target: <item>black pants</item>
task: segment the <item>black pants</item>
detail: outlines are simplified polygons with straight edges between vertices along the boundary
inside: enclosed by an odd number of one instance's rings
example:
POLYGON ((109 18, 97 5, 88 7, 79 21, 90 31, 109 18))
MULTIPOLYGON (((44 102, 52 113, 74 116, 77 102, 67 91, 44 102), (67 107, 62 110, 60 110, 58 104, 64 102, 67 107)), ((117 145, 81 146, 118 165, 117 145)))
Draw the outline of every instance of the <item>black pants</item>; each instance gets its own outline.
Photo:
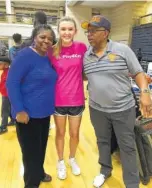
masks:
POLYGON ((45 117, 47 118, 37 119, 31 118, 28 124, 17 123, 16 127, 18 140, 21 148, 23 160, 24 170, 24 176, 25 188, 31 188, 38 187, 41 181, 44 177, 45 172, 43 167, 46 149, 48 137, 49 129, 50 117, 45 117))

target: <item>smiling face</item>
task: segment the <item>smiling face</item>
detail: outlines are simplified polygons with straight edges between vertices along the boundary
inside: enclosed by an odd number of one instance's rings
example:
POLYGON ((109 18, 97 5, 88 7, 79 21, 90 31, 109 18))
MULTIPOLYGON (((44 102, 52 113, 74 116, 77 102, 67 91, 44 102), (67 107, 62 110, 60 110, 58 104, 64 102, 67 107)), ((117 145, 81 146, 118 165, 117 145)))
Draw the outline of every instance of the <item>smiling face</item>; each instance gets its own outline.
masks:
POLYGON ((35 49, 41 54, 45 54, 52 45, 53 43, 53 36, 51 31, 49 30, 41 29, 38 33, 34 39, 35 47, 35 49))
POLYGON ((58 28, 59 32, 60 38, 62 42, 63 47, 65 45, 70 45, 72 42, 77 31, 76 28, 75 24, 71 21, 62 21, 59 25, 59 30, 58 28))

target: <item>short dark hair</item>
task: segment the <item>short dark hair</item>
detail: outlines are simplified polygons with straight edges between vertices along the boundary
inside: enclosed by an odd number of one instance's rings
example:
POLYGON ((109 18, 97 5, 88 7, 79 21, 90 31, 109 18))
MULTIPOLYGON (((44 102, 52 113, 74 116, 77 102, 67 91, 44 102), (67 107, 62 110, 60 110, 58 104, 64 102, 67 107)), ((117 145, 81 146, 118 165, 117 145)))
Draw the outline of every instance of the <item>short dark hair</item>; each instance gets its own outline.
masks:
POLYGON ((0 65, 3 61, 3 63, 10 64, 11 63, 9 57, 7 56, 0 56, 0 65))
POLYGON ((14 35, 12 36, 15 43, 20 43, 22 39, 22 35, 18 33, 14 33, 16 34, 12 34, 14 35))
POLYGON ((37 11, 34 16, 34 23, 33 24, 35 28, 37 25, 43 24, 47 24, 47 18, 46 14, 42 11, 37 11))
POLYGON ((43 25, 39 25, 33 29, 31 38, 33 43, 34 38, 38 35, 41 30, 50 30, 52 34, 53 38, 53 45, 55 40, 56 42, 56 37, 54 31, 51 26, 45 24, 43 25))

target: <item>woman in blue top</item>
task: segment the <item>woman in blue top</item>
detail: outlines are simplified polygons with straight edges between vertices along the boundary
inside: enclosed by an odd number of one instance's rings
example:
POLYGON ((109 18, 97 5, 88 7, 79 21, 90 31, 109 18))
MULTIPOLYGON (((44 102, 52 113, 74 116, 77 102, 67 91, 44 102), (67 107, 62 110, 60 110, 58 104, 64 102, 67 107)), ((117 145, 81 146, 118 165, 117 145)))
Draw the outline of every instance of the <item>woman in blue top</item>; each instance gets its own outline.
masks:
POLYGON ((7 83, 8 94, 12 107, 12 115, 17 121, 17 136, 21 147, 23 158, 24 172, 24 176, 25 188, 38 188, 41 181, 46 182, 51 181, 51 176, 45 173, 43 166, 44 161, 47 142, 49 129, 50 117, 54 112, 54 104, 55 86, 57 75, 53 68, 52 68, 49 60, 47 56, 47 51, 52 45, 54 38, 53 31, 51 27, 47 25, 40 25, 33 30, 32 36, 33 42, 33 46, 27 47, 20 51, 18 55, 15 59, 10 68, 8 76, 7 83))

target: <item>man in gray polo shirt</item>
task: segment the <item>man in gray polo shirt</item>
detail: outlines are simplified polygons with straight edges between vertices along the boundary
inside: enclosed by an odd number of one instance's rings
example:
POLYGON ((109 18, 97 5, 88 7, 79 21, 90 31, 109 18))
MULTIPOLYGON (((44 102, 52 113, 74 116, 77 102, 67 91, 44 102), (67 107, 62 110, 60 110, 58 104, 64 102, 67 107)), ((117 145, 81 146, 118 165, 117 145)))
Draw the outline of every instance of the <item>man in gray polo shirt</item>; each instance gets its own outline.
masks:
POLYGON ((136 157, 134 127, 135 123, 135 101, 131 89, 131 84, 128 75, 130 73, 134 76, 137 84, 141 90, 141 103, 144 115, 147 116, 150 112, 152 105, 148 88, 148 84, 142 69, 133 51, 126 45, 109 40, 108 37, 110 32, 111 26, 110 22, 104 17, 100 15, 97 15, 92 18, 90 22, 86 22, 82 23, 82 28, 87 30, 84 32, 86 32, 90 46, 84 57, 84 71, 88 80, 89 97, 90 115, 91 121, 94 127, 97 139, 97 143, 99 152, 99 162, 102 167, 99 175, 95 177, 93 184, 96 187, 100 187, 111 174, 112 170, 111 153, 111 131, 113 127, 120 150, 123 170, 123 177, 126 188, 139 188, 139 174, 136 159, 136 157))

